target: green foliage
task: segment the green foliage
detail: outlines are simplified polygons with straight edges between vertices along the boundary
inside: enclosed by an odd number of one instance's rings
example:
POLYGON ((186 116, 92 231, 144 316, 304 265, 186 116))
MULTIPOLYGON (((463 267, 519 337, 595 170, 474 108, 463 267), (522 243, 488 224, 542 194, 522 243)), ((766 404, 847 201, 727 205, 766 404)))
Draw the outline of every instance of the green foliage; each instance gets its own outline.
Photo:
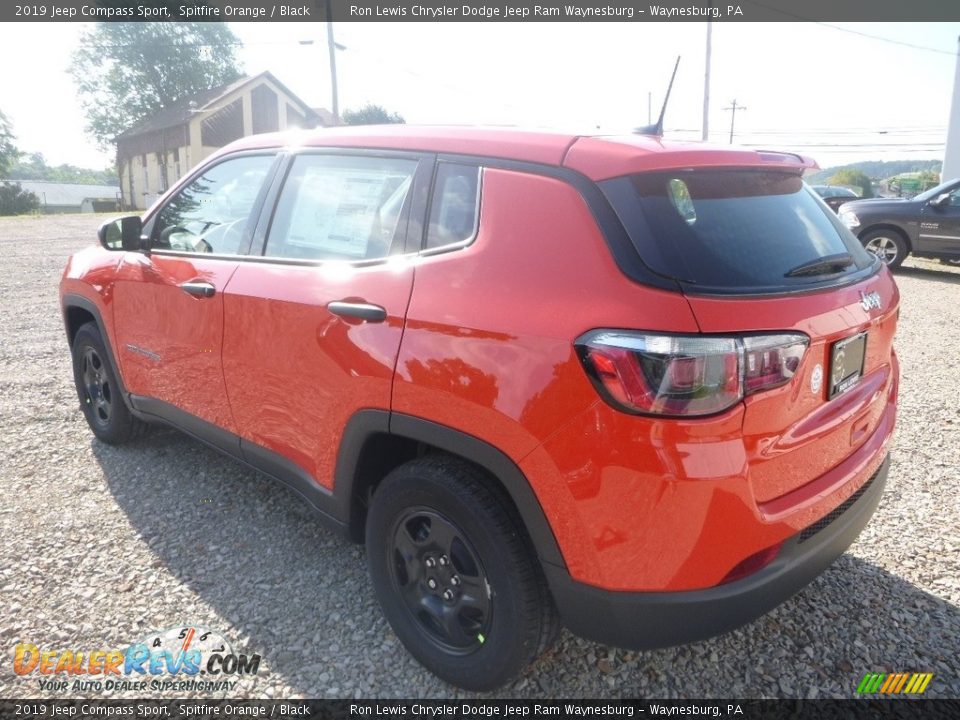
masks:
POLYGON ((86 169, 64 163, 55 167, 47 165, 44 156, 40 153, 32 153, 23 155, 11 165, 7 175, 8 179, 21 181, 25 180, 104 185, 119 185, 119 179, 114 167, 101 170, 86 169))
POLYGON ((402 116, 395 112, 389 112, 382 106, 371 103, 367 104, 357 109, 348 109, 343 112, 342 117, 343 122, 348 125, 400 124, 405 124, 405 120, 402 116))
POLYGON ((118 135, 153 114, 187 96, 234 81, 241 76, 236 55, 239 41, 224 23, 110 22, 99 23, 83 32, 69 71, 77 84, 79 97, 88 121, 87 130, 103 149, 107 149, 118 135))
POLYGON ((895 161, 862 161, 843 166, 833 167, 825 169, 806 177, 805 180, 810 184, 823 184, 840 170, 848 169, 859 170, 865 173, 869 178, 887 178, 908 172, 914 172, 926 170, 939 173, 942 163, 938 160, 897 160, 895 161))
POLYGON ((832 185, 840 185, 858 187, 862 188, 862 198, 873 198, 872 180, 863 171, 854 169, 843 169, 834 174, 827 182, 832 185))
POLYGON ((19 183, 0 182, 0 216, 25 214, 37 209, 40 201, 34 193, 24 190, 19 183))
POLYGON ((19 153, 14 142, 15 140, 10 123, 4 114, 0 111, 0 177, 5 177, 7 174, 11 165, 18 159, 19 153))

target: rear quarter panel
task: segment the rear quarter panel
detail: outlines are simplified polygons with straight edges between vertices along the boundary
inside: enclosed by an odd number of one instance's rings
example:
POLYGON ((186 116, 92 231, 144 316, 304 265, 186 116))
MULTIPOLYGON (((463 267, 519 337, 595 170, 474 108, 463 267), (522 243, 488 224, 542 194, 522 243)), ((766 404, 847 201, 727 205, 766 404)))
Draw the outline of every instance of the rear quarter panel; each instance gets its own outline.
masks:
MULTIPOLYGON (((557 179, 500 169, 484 170, 478 238, 468 247, 422 258, 417 268, 397 368, 392 407, 395 411, 432 420, 481 439, 501 450, 520 466, 536 447, 601 401, 582 368, 572 343, 580 334, 598 327, 643 327, 654 330, 696 332, 697 326, 683 295, 637 286, 618 270, 587 204, 573 187, 557 179)), ((568 566, 591 567, 593 550, 566 476, 550 457, 540 457, 550 467, 529 467, 528 478, 556 533, 568 566)))

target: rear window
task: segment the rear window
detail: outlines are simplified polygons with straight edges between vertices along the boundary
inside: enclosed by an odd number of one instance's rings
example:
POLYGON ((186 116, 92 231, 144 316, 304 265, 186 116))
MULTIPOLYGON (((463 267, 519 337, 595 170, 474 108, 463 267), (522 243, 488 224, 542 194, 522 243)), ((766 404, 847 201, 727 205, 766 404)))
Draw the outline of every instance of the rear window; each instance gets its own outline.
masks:
POLYGON ((730 292, 775 292, 830 283, 872 268, 874 260, 798 175, 790 173, 748 170, 702 170, 646 173, 600 183, 643 260, 653 271, 705 291, 730 292), (843 257, 849 255, 849 265, 842 262, 810 271, 809 266, 824 258, 843 257))

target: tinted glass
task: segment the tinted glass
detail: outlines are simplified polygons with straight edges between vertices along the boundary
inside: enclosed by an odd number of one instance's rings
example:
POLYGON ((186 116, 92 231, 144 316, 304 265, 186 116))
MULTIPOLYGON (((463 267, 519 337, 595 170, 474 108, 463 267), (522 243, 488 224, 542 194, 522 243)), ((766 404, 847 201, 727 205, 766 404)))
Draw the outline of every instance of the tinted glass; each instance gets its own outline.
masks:
POLYGON ((222 162, 214 166, 180 190, 159 212, 152 233, 152 247, 183 251, 228 254, 238 254, 245 237, 244 233, 257 197, 274 160, 274 155, 240 157, 222 162))
POLYGON ((732 170, 640 174, 604 182, 602 186, 646 264, 658 273, 709 289, 737 291, 760 291, 823 282, 828 271, 831 280, 844 273, 852 273, 871 266, 872 259, 832 212, 823 206, 798 175, 779 172, 732 170), (847 269, 829 268, 819 275, 802 274, 797 277, 787 277, 791 270, 825 257, 847 253, 854 259, 847 269))
POLYGON ((417 166, 417 160, 327 155, 303 155, 296 158, 282 190, 268 237, 265 254, 269 256, 313 260, 368 260, 387 257, 393 248, 402 245, 402 217, 417 166))
POLYGON ((949 192, 957 188, 957 180, 951 180, 921 193, 915 196, 914 200, 925 202, 934 198, 945 192, 949 192))
POLYGON ((427 240, 427 248, 434 248, 469 240, 475 235, 478 217, 479 167, 449 163, 441 163, 437 170, 431 204, 430 219, 427 240))

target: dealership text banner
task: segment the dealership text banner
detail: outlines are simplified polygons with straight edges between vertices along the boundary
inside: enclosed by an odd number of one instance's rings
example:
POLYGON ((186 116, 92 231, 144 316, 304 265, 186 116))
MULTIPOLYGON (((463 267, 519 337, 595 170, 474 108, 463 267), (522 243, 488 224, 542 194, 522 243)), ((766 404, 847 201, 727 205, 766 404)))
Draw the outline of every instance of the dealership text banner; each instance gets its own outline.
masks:
POLYGON ((732 22, 770 21, 861 22, 960 21, 960 2, 953 0, 750 0, 687 2, 665 0, 654 2, 600 2, 571 0, 566 2, 528 2, 520 0, 477 2, 450 2, 398 0, 306 0, 282 2, 250 0, 212 0, 193 2, 162 0, 42 0, 32 3, 0 3, 0 21, 27 21, 80 22, 103 21, 125 22, 178 21, 201 22, 275 21, 396 22, 639 22, 717 21, 732 22))

